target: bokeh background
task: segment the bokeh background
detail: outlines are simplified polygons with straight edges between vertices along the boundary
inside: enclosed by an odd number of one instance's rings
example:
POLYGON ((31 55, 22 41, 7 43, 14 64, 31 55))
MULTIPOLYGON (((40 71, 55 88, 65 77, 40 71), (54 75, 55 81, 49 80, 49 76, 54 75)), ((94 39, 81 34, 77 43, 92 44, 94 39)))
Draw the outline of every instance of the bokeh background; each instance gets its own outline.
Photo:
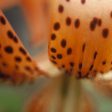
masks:
MULTIPOLYGON (((24 108, 25 109, 28 102, 31 97, 35 92, 37 93, 41 91, 46 85, 52 81, 52 79, 40 78, 33 84, 29 84, 18 86, 10 86, 2 84, 0 84, 0 112, 24 112, 24 108)), ((41 52, 44 48, 46 48, 47 43, 43 45, 43 44, 37 47, 32 46, 30 42, 28 37, 30 36, 26 23, 25 18, 24 18, 22 10, 17 6, 16 6, 12 8, 7 9, 9 10, 4 10, 4 12, 6 16, 15 30, 19 36, 21 40, 32 56, 36 55, 41 52)), ((81 81, 82 86, 84 90, 89 94, 86 95, 92 99, 92 103, 95 107, 98 112, 112 112, 112 95, 111 90, 109 91, 110 95, 105 94, 105 89, 103 92, 102 88, 100 91, 99 87, 95 87, 99 85, 95 85, 91 83, 91 82, 87 80, 82 80, 84 81, 81 81)), ((75 88, 79 88, 78 84, 75 88)), ((108 91, 108 86, 106 88, 108 91)), ((77 89, 76 89, 76 93, 77 91, 77 89)))

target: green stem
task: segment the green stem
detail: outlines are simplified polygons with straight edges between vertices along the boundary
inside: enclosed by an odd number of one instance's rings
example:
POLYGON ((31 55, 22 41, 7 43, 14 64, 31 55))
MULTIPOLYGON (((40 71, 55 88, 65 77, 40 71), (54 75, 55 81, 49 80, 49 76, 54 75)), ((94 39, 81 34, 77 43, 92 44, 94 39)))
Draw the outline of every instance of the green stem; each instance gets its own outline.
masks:
MULTIPOLYGON (((69 97, 70 97, 72 96, 69 96, 71 91, 73 94, 72 93, 73 97, 70 101, 73 102, 77 102, 75 104, 71 104, 74 106, 72 107, 74 111, 74 108, 76 112, 80 111, 79 110, 80 101, 81 91, 81 81, 77 80, 73 77, 71 77, 66 74, 62 76, 62 85, 60 89, 61 89, 62 107, 62 109, 63 107, 62 112, 65 112, 63 111, 65 107, 66 108, 67 108, 65 104, 66 104, 66 101, 68 100, 65 100, 69 97)), ((69 105, 71 103, 67 103, 68 105, 67 106, 71 106, 69 105)))

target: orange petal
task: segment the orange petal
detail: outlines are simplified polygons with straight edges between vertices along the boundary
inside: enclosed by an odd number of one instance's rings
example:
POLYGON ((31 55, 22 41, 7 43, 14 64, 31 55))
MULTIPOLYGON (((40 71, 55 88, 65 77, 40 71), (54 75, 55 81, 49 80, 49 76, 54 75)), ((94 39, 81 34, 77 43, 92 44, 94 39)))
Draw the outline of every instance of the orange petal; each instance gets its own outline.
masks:
POLYGON ((11 80, 13 82, 18 83, 26 81, 32 80, 41 74, 43 72, 38 69, 36 64, 32 59, 29 54, 24 47, 18 37, 14 31, 6 18, 2 12, 1 10, 0 12, 0 79, 9 80, 11 80))
POLYGON ((21 2, 22 8, 26 17, 28 23, 29 29, 31 32, 31 39, 32 45, 40 44, 41 42, 45 41, 46 38, 47 40, 47 30, 46 23, 47 25, 47 21, 46 17, 47 19, 47 14, 45 14, 44 5, 45 0, 21 0, 21 2))
POLYGON ((0 0, 0 7, 1 9, 5 9, 16 5, 19 3, 19 0, 0 0))
POLYGON ((85 77, 95 77, 96 73, 99 72, 103 73, 107 72, 111 69, 112 69, 112 33, 111 31, 112 27, 112 11, 111 6, 112 2, 111 0, 107 1, 103 0, 99 2, 98 0, 63 0, 65 1, 59 0, 50 0, 50 7, 51 7, 50 11, 51 15, 50 26, 50 33, 49 48, 49 52, 50 60, 60 68, 62 68, 66 70, 71 73, 72 71, 78 78, 85 77))

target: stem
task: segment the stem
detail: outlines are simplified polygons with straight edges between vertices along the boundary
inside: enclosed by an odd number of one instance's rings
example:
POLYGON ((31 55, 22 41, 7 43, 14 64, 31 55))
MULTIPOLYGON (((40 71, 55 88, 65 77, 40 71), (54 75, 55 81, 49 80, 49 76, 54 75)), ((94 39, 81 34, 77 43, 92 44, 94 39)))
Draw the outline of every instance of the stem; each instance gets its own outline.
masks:
POLYGON ((64 111, 68 109, 68 111, 70 106, 72 108, 70 109, 74 112, 74 108, 76 112, 79 112, 80 104, 81 90, 81 81, 75 79, 75 77, 72 77, 66 74, 65 73, 62 77, 62 84, 60 90, 61 88, 61 94, 62 98, 61 96, 62 100, 62 111, 60 112, 66 112, 64 111))

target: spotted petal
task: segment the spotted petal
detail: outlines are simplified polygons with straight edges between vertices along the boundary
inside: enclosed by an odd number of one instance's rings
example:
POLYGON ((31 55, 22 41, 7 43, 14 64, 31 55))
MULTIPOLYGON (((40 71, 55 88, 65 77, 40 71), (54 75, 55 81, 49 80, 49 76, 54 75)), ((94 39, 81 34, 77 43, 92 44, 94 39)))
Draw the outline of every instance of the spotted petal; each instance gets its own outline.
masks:
POLYGON ((37 68, 37 66, 30 56, 29 54, 24 47, 18 37, 14 31, 6 18, 2 12, 1 10, 0 13, 0 79, 8 80, 13 82, 18 83, 26 81, 33 80, 33 79, 41 74, 43 73, 37 68))
POLYGON ((50 26, 50 33, 51 37, 49 43, 49 52, 50 60, 60 68, 67 70, 67 72, 73 73, 78 77, 95 77, 95 76, 97 72, 104 73, 105 73, 112 69, 112 30, 111 32, 112 26, 112 10, 111 6, 112 4, 112 0, 107 0, 109 1, 103 0, 54 0, 50 0, 50 7, 51 7, 50 11, 51 15, 50 26))

